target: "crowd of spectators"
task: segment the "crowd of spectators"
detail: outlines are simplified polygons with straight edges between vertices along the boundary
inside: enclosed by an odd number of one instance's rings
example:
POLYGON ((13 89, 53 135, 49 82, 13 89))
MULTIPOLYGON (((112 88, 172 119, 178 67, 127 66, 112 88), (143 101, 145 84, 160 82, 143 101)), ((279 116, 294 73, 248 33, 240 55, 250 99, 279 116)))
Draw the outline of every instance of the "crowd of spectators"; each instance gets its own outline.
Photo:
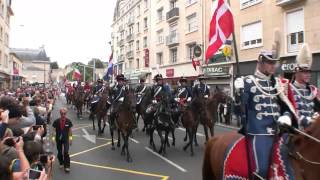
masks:
POLYGON ((51 113, 55 100, 55 92, 53 89, 49 89, 29 87, 19 88, 14 91, 4 90, 0 92, 0 180, 16 180, 33 179, 48 180, 52 179, 52 169, 55 159, 55 158, 50 149, 49 127, 51 119, 51 113))

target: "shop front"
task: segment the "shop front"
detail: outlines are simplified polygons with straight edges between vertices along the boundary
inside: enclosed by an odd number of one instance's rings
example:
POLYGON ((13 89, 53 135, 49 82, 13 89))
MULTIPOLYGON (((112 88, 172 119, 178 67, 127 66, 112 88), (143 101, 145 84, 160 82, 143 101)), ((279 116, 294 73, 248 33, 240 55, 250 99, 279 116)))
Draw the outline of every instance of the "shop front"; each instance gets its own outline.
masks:
POLYGON ((0 89, 3 89, 10 88, 10 78, 9 74, 0 71, 0 89))
POLYGON ((206 81, 207 85, 209 85, 212 92, 216 90, 221 90, 226 93, 226 94, 231 95, 232 91, 231 92, 232 86, 232 73, 233 69, 232 64, 214 65, 210 64, 212 65, 202 67, 203 74, 208 78, 206 81))

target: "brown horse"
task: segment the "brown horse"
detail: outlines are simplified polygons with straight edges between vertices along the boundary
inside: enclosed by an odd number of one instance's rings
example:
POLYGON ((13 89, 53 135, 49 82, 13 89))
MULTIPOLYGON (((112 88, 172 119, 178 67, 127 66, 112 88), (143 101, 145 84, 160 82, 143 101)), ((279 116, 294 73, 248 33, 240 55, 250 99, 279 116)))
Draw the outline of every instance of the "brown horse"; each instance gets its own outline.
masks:
POLYGON ((104 133, 104 130, 106 126, 106 118, 107 112, 110 106, 107 102, 109 97, 109 88, 108 86, 104 88, 104 89, 100 94, 100 99, 98 103, 96 104, 95 108, 91 109, 89 119, 92 120, 93 126, 93 130, 95 130, 95 117, 97 118, 98 126, 98 135, 100 135, 104 133), (103 122, 103 126, 102 128, 102 124, 103 122))
POLYGON ((77 116, 78 118, 82 118, 82 112, 84 101, 84 92, 82 87, 81 86, 79 87, 75 90, 73 98, 75 107, 76 107, 77 111, 77 116))
MULTIPOLYGON (((320 158, 319 154, 320 150, 320 143, 301 134, 293 134, 293 137, 291 141, 293 148, 290 148, 294 151, 289 155, 289 160, 292 166, 294 174, 294 179, 301 180, 318 180, 320 176, 320 158)), ((222 169, 224 160, 224 156, 226 152, 228 146, 233 142, 241 136, 235 133, 231 133, 229 134, 223 135, 212 138, 208 143, 205 151, 202 172, 203 180, 214 180, 223 179, 222 169)), ((307 128, 304 132, 320 141, 320 117, 317 117, 314 123, 307 128)))
MULTIPOLYGON (((134 92, 132 91, 127 90, 125 93, 123 103, 119 106, 115 122, 118 132, 118 138, 117 147, 120 147, 120 140, 122 136, 122 138, 124 143, 123 144, 121 152, 121 155, 126 155, 126 158, 127 162, 132 162, 132 159, 129 150, 129 138, 135 126, 135 120, 133 106, 134 108, 134 92)), ((113 130, 114 129, 110 128, 110 131, 112 139, 112 150, 115 150, 114 143, 114 137, 113 130)))

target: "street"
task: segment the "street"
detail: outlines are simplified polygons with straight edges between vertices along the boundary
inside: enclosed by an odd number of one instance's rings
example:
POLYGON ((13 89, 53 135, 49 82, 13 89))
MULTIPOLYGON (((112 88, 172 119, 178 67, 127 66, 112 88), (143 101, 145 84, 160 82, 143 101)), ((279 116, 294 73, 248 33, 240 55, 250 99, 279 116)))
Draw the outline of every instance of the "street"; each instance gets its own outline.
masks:
MULTIPOLYGON (((185 133, 182 128, 176 130, 176 146, 168 148, 166 157, 163 157, 149 149, 148 143, 149 139, 143 131, 134 132, 133 137, 129 143, 129 149, 133 159, 133 163, 128 163, 124 156, 120 156, 120 149, 118 148, 114 151, 111 150, 111 142, 108 127, 106 127, 105 135, 96 137, 96 144, 83 137, 88 132, 91 136, 98 133, 92 130, 92 123, 88 119, 88 114, 84 114, 83 119, 77 119, 75 112, 69 104, 68 109, 69 109, 68 116, 73 121, 73 131, 74 139, 70 150, 71 162, 71 173, 67 174, 58 167, 58 162, 55 163, 54 179, 86 180, 89 179, 127 179, 136 180, 153 179, 157 180, 160 179, 164 180, 169 179, 179 180, 186 179, 193 179, 191 180, 201 179, 201 172, 205 138, 203 132, 203 128, 199 127, 197 138, 198 136, 199 147, 194 147, 195 155, 191 158, 189 148, 186 152, 182 150, 185 144, 183 140, 185 133)), ((53 115, 53 120, 58 117, 58 109, 67 105, 63 96, 56 103, 53 115)), ((230 129, 219 127, 215 127, 215 133, 218 134, 230 131, 230 129)), ((159 140, 158 135, 154 134, 155 142, 159 149, 159 140)), ((142 123, 140 120, 138 129, 142 129, 142 123)), ((170 142, 173 139, 169 138, 170 142)), ((56 150, 54 146, 55 155, 56 150)))

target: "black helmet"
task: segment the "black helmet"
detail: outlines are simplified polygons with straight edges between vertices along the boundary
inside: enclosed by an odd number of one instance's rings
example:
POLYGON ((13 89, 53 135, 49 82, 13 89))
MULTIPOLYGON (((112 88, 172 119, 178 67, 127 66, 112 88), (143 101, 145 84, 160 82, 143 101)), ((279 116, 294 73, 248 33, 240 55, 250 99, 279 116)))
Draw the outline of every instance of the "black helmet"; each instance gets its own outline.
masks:
POLYGON ((207 79, 204 74, 200 74, 198 77, 199 80, 202 80, 207 79))
POLYGON ((140 78, 139 82, 140 80, 140 84, 141 82, 145 82, 145 79, 144 78, 140 78))
POLYGON ((186 78, 182 76, 179 80, 180 83, 185 82, 187 82, 187 78, 186 78))
POLYGON ((123 74, 120 74, 116 76, 116 80, 119 81, 125 81, 125 78, 123 74))
POLYGON ((97 82, 98 83, 103 83, 103 80, 102 79, 98 79, 97 82))
POLYGON ((161 74, 158 74, 154 76, 154 80, 157 81, 164 79, 163 78, 161 74))

